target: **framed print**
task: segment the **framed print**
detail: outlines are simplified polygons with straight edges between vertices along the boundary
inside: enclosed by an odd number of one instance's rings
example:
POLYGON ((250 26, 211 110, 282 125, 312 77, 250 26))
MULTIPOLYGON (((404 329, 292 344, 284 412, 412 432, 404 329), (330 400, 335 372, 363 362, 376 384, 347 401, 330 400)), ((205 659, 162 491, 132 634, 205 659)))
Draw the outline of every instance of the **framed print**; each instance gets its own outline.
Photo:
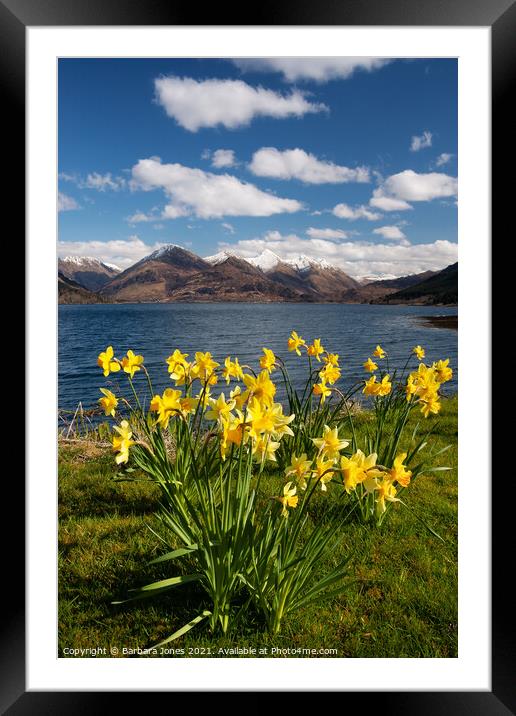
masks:
MULTIPOLYGON (((514 62, 515 4, 410 3, 410 7, 302 8, 275 7, 247 27, 207 13, 201 26, 157 3, 150 8, 78 3, 74 5, 2 2, 3 75, 12 126, 12 168, 20 166, 19 147, 26 141, 27 351, 26 614, 19 589, 2 638, 2 709, 14 713, 37 710, 67 712, 73 702, 96 710, 103 691, 346 691, 403 712, 508 713, 516 708, 510 642, 503 615, 501 576, 509 556, 497 528, 508 521, 509 505, 492 490, 490 445, 491 165, 494 169, 493 217, 507 205, 507 188, 496 171, 513 140, 505 104, 514 62)), ((14 574, 22 561, 17 534, 8 546, 14 574)), ((22 504, 21 483, 11 484, 13 504, 22 504)))

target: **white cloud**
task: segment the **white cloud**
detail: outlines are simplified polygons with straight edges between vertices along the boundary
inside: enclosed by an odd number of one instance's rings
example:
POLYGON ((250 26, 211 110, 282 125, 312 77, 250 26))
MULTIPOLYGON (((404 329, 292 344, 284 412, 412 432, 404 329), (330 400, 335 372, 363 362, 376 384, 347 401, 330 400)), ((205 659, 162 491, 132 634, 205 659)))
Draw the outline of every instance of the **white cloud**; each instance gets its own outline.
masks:
POLYGON ((413 136, 411 142, 410 151, 415 152, 419 151, 422 149, 432 146, 432 133, 428 131, 424 131, 421 136, 413 136))
POLYGON ((300 58, 271 58, 249 59, 234 59, 233 62, 243 71, 281 72, 286 81, 311 80, 318 82, 325 82, 335 79, 347 79, 357 70, 371 71, 381 68, 391 60, 374 57, 322 57, 316 58, 302 57, 300 58))
POLYGON ((224 228, 227 232, 231 234, 235 234, 235 230, 233 226, 229 223, 226 222, 222 223, 222 228, 224 228))
POLYGON ((399 241, 401 245, 410 246, 410 242, 406 239, 406 235, 401 230, 398 226, 382 226, 384 227, 379 227, 373 230, 373 234, 376 234, 381 236, 385 239, 393 241, 399 241))
POLYGON ((441 198, 455 196, 458 188, 457 179, 448 175, 434 172, 418 174, 412 170, 406 170, 389 177, 383 182, 380 190, 382 195, 385 196, 408 202, 415 201, 429 201, 436 198, 441 198))
POLYGON ((394 211, 402 211, 412 209, 410 204, 403 200, 391 197, 385 196, 382 189, 378 188, 373 191, 373 197, 370 199, 369 204, 374 207, 387 212, 394 211))
POLYGON ((121 189, 125 186, 125 179, 121 177, 112 177, 111 173, 107 173, 103 175, 96 172, 94 172, 87 175, 86 180, 80 185, 84 188, 94 189, 103 192, 107 190, 117 191, 121 189))
POLYGON ((325 105, 309 102, 302 91, 295 90, 286 95, 261 87, 255 88, 240 80, 220 80, 216 79, 200 80, 170 76, 155 79, 156 99, 164 108, 168 116, 175 119, 178 124, 189 131, 194 132, 203 127, 214 127, 222 124, 227 130, 247 125, 256 117, 271 117, 275 118, 300 117, 308 113, 314 113, 328 110, 325 105))
POLYGON ((435 162, 435 165, 439 167, 444 165, 450 162, 450 161, 454 155, 450 153, 441 153, 437 158, 435 162))
POLYGON ((377 212, 373 212, 365 206, 359 206, 354 208, 344 203, 339 203, 333 208, 332 213, 339 218, 342 218, 350 220, 364 219, 372 221, 379 220, 383 216, 377 212))
POLYGON ((235 154, 233 150, 223 149, 219 149, 214 151, 212 155, 211 162, 212 166, 216 168, 227 168, 232 167, 236 165, 236 161, 235 154))
POLYGON ((348 241, 339 243, 322 239, 302 238, 294 234, 283 235, 276 231, 270 231, 262 237, 243 240, 233 243, 219 242, 220 250, 228 249, 248 258, 255 256, 267 247, 283 259, 292 259, 301 254, 314 258, 323 258, 333 265, 339 267, 352 276, 357 277, 368 276, 381 278, 399 276, 431 270, 439 270, 457 260, 457 243, 441 240, 426 244, 410 244, 406 245, 389 243, 381 244, 348 241))
POLYGON ((80 207, 76 200, 69 196, 61 192, 58 192, 58 212, 69 211, 79 209, 80 207))
POLYGON ((140 160, 132 169, 132 188, 146 190, 163 189, 169 200, 162 213, 161 218, 176 218, 180 216, 194 215, 201 219, 218 218, 226 216, 269 216, 281 213, 292 213, 302 209, 303 205, 297 200, 282 198, 258 189, 255 185, 241 181, 235 177, 227 174, 215 174, 177 164, 162 164, 158 157, 140 160))
POLYGON ((258 176, 280 179, 298 179, 305 183, 312 184, 359 182, 364 183, 370 180, 368 168, 362 167, 352 169, 344 166, 340 166, 328 161, 323 161, 299 148, 281 151, 273 147, 263 147, 254 153, 249 168, 252 173, 258 176))
POLYGON ((310 228, 306 230, 306 234, 311 238, 318 239, 324 239, 331 240, 344 239, 348 237, 347 232, 337 229, 338 230, 327 228, 322 229, 310 227, 310 228))
POLYGON ((132 235, 125 240, 113 240, 105 242, 99 241, 78 241, 74 242, 62 241, 58 242, 58 257, 71 256, 87 256, 99 259, 105 262, 112 263, 124 269, 130 266, 165 244, 162 243, 146 244, 136 235, 132 235))

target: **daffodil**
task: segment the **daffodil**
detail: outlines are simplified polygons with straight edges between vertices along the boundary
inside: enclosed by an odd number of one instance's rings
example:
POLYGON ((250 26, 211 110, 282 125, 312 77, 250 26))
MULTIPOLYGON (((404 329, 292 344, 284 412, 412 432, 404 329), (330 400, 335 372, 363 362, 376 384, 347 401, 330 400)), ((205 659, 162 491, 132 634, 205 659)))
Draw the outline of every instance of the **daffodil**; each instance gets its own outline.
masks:
POLYGON ((326 384, 326 381, 322 378, 320 382, 313 385, 313 395, 320 396, 320 403, 322 404, 325 402, 326 398, 330 396, 332 391, 326 384))
POLYGON ((326 353, 323 357, 323 362, 330 365, 337 367, 339 364, 339 356, 338 354, 330 353, 326 353))
POLYGON ((144 357, 141 355, 135 355, 132 350, 128 350, 126 356, 122 359, 121 364, 124 372, 128 373, 131 379, 133 378, 135 373, 141 370, 141 366, 144 361, 144 357))
POLYGON ((237 380, 243 380, 243 371, 236 356, 234 361, 232 361, 230 356, 226 356, 224 363, 224 368, 222 371, 222 375, 229 385, 231 378, 235 378, 237 380))
POLYGON ((186 359, 189 354, 183 353, 176 348, 171 355, 166 360, 171 379, 176 381, 176 385, 182 385, 186 382, 191 364, 186 359))
POLYGON ((195 352, 195 376, 202 382, 207 382, 211 385, 215 384, 217 381, 214 371, 220 364, 213 360, 212 354, 209 352, 195 352))
POLYGON ((253 443, 252 453, 255 460, 258 462, 262 463, 266 461, 270 461, 277 462, 275 452, 280 447, 280 443, 271 439, 269 435, 262 435, 256 439, 253 443))
POLYGON ((230 393, 230 398, 235 400, 235 404, 238 409, 242 410, 244 404, 247 398, 247 397, 242 391, 241 386, 236 386, 230 393))
POLYGON ((425 350, 419 345, 418 345, 414 347, 412 352, 415 354, 418 359, 418 360, 422 360, 425 356, 425 350))
POLYGON ((261 403, 256 397, 252 397, 249 402, 247 410, 247 419, 250 424, 250 431, 252 436, 257 437, 263 433, 273 433, 275 426, 274 416, 268 406, 261 403))
POLYGON ((114 426, 114 430, 120 435, 113 437, 112 443, 113 449, 119 453, 116 457, 115 460, 117 464, 127 463, 129 456, 129 447, 135 443, 132 439, 132 433, 128 421, 123 420, 119 426, 114 426))
POLYGON ((343 478, 343 482, 346 492, 350 492, 355 489, 357 485, 368 479, 372 479, 380 473, 374 469, 377 461, 377 454, 373 453, 367 456, 359 449, 349 458, 343 455, 340 459, 340 470, 343 478))
POLYGON ((296 331, 292 331, 290 336, 288 340, 288 351, 295 351, 298 356, 301 356, 300 347, 307 345, 304 339, 298 335, 296 331))
POLYGON ((221 454, 224 460, 231 446, 232 445, 240 446, 246 439, 247 434, 246 429, 246 423, 244 415, 238 410, 236 410, 234 415, 230 413, 222 422, 221 447, 221 454))
POLYGON ((186 396, 179 399, 179 407, 181 415, 185 418, 189 415, 195 413, 196 410, 199 403, 198 399, 190 396, 186 396))
POLYGON ((426 419, 431 414, 438 414, 441 408, 441 404, 438 397, 430 397, 426 400, 421 400, 421 412, 426 419))
POLYGON ((205 418, 208 420, 221 420, 226 417, 235 406, 235 401, 230 399, 227 403, 224 394, 222 392, 216 400, 211 398, 208 399, 208 403, 212 408, 205 413, 205 418))
POLYGON ((293 482, 288 482, 283 489, 283 494, 276 498, 282 504, 283 508, 281 513, 283 517, 288 518, 288 512, 287 507, 293 508, 297 507, 299 497, 296 494, 297 488, 292 486, 293 482))
POLYGON ((307 346, 307 354, 312 357, 316 358, 318 362, 322 362, 320 357, 325 351, 324 347, 321 344, 321 340, 318 338, 313 341, 312 345, 307 346))
POLYGON ((111 372, 115 372, 119 371, 121 367, 119 362, 115 358, 113 361, 114 355, 113 346, 108 346, 105 351, 100 353, 97 360, 97 365, 103 369, 103 374, 106 378, 111 372))
POLYGON ((281 403, 273 403, 269 410, 269 412, 272 417, 274 424, 273 433, 274 437, 279 438, 286 434, 291 436, 295 435, 289 425, 294 421, 295 417, 294 414, 287 416, 283 414, 283 407, 281 403))
POLYGON ((396 498, 397 491, 391 480, 385 477, 379 482, 377 482, 375 491, 376 495, 377 514, 380 516, 386 511, 386 501, 391 502, 399 502, 399 498, 396 498))
POLYGON ((386 396, 391 392, 392 388, 392 384, 390 381, 390 375, 385 375, 382 379, 382 381, 378 383, 376 390, 376 394, 380 396, 386 396))
POLYGON ((115 410, 118 404, 118 401, 115 395, 110 391, 101 387, 100 391, 105 397, 99 399, 98 401, 104 410, 106 416, 110 415, 113 416, 115 415, 115 410))
POLYGON ((444 360, 440 360, 432 364, 432 368, 436 375, 437 379, 440 383, 444 383, 449 381, 453 376, 453 370, 449 366, 449 359, 444 360))
POLYGON ((325 459, 325 455, 319 455, 316 459, 316 464, 312 473, 313 477, 321 483, 321 491, 327 491, 326 483, 330 482, 332 480, 334 473, 332 469, 334 465, 334 459, 325 459))
POLYGON ((307 454, 303 453, 299 457, 294 454, 291 457, 291 464, 285 468, 285 477, 294 476, 302 489, 306 489, 307 484, 306 477, 310 475, 312 464, 312 460, 307 459, 307 454))
POLYGON ((405 468, 407 467, 403 464, 407 456, 407 452, 405 452, 398 455, 393 462, 393 466, 389 472, 390 479, 394 482, 398 482, 402 486, 406 488, 409 484, 413 473, 405 468))
POLYGON ((243 377, 243 381, 247 387, 246 398, 250 397, 254 397, 264 404, 272 404, 274 396, 276 392, 276 387, 271 380, 267 371, 263 370, 257 377, 245 374, 243 377))
POLYGON ((327 363, 324 367, 319 373, 319 377, 327 383, 331 385, 335 384, 339 379, 341 375, 340 367, 330 364, 332 363, 327 363))
POLYGON ((362 393, 367 396, 373 396, 377 395, 378 387, 379 383, 376 380, 376 376, 373 375, 369 380, 365 381, 365 384, 362 393))
POLYGON ((260 359, 259 363, 261 368, 268 371, 270 373, 276 369, 276 363, 277 359, 273 351, 269 349, 264 347, 263 350, 264 355, 260 359))
POLYGON ((181 407, 180 400, 182 394, 180 390, 175 390, 171 388, 166 388, 162 396, 155 395, 151 401, 150 406, 150 411, 158 413, 157 422, 163 429, 167 429, 170 418, 175 416, 182 411, 181 407))
POLYGON ((325 425, 323 431, 323 436, 320 438, 310 438, 319 450, 319 453, 324 455, 329 458, 338 458, 340 451, 349 445, 349 441, 344 439, 340 439, 338 435, 338 426, 332 429, 327 425, 325 425))
POLYGON ((369 357, 365 363, 363 365, 364 369, 369 372, 373 372, 377 370, 378 369, 378 365, 369 357))
POLYGON ((383 348, 379 345, 377 345, 373 353, 374 356, 380 359, 381 359, 385 358, 386 354, 386 353, 383 348))

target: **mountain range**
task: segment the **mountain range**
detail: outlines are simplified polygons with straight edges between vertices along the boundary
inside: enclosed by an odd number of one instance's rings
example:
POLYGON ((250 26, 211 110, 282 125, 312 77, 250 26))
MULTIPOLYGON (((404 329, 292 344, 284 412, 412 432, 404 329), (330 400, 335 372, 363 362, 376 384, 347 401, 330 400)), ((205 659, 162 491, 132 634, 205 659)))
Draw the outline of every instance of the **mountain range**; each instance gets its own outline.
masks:
POLYGON ((327 261, 314 259, 302 255, 288 260, 281 258, 268 249, 255 257, 245 259, 230 252, 225 251, 203 258, 179 246, 171 244, 157 250, 123 271, 117 267, 88 257, 68 257, 59 260, 59 303, 186 302, 240 301, 245 302, 303 302, 372 303, 387 302, 432 303, 432 284, 426 293, 417 287, 434 278, 437 292, 443 295, 447 303, 456 302, 457 290, 453 291, 453 270, 446 280, 447 290, 443 293, 439 277, 443 272, 427 272, 385 280, 376 280, 361 283, 327 261))

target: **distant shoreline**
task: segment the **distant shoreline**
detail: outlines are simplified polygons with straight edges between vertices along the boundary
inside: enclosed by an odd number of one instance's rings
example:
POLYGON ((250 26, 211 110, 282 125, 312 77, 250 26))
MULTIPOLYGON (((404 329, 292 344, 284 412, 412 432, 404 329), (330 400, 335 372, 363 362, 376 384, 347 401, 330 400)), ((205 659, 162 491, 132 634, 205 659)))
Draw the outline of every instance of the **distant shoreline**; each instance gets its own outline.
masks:
POLYGON ((417 319, 422 322, 433 327, 444 328, 455 330, 458 330, 458 315, 445 315, 443 316, 418 316, 417 319))

